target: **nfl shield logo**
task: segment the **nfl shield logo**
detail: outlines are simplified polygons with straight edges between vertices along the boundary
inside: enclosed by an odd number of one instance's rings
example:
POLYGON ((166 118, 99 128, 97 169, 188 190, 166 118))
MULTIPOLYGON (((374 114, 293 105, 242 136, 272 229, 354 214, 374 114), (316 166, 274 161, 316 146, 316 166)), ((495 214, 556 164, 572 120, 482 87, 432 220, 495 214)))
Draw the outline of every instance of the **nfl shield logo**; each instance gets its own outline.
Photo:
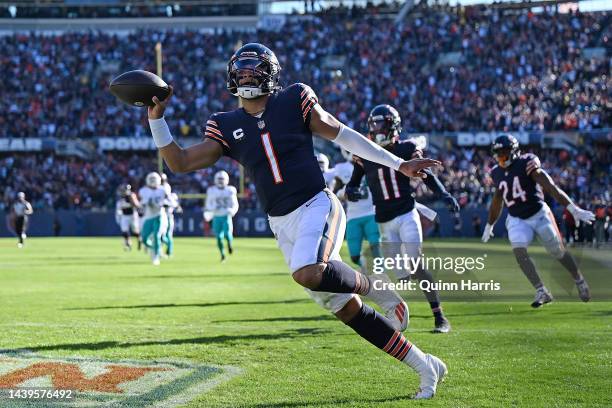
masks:
POLYGON ((258 127, 260 130, 264 128, 265 126, 265 122, 263 120, 259 120, 261 121, 258 121, 258 127))

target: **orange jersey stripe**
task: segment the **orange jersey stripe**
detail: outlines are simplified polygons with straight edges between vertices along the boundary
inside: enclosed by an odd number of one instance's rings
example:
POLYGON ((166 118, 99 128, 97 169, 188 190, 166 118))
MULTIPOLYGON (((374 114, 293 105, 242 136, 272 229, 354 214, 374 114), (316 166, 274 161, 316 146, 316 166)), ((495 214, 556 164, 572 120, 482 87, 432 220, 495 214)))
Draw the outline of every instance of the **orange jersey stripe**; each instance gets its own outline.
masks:
POLYGON ((210 131, 216 134, 221 137, 223 137, 222 133, 217 129, 209 126, 207 126, 206 129, 208 131, 210 131))
POLYGON ((324 262, 327 262, 334 246, 334 242, 337 234, 336 227, 339 221, 340 217, 340 211, 337 205, 333 205, 333 210, 334 212, 332 216, 332 221, 330 225, 330 234, 324 250, 324 262))
POLYGON ((207 132, 205 134, 206 137, 211 137, 209 138, 215 139, 215 140, 220 142, 228 148, 229 148, 229 146, 224 140, 217 136, 211 133, 207 132))

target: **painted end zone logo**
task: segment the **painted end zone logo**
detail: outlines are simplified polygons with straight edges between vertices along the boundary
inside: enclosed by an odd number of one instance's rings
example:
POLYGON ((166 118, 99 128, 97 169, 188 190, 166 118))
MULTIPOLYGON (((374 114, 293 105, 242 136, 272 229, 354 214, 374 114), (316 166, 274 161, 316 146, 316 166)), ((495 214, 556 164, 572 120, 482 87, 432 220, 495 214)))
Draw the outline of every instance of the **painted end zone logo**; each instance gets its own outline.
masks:
POLYGON ((117 407, 175 407, 186 403, 239 373, 237 368, 226 366, 211 366, 179 361, 108 361, 93 359, 71 358, 51 358, 28 354, 0 354, 0 406, 46 406, 67 406, 90 407, 108 406, 117 407), (34 401, 16 398, 9 398, 9 394, 21 390, 38 390, 36 389, 59 390, 72 390, 72 398, 67 400, 39 399, 34 401))

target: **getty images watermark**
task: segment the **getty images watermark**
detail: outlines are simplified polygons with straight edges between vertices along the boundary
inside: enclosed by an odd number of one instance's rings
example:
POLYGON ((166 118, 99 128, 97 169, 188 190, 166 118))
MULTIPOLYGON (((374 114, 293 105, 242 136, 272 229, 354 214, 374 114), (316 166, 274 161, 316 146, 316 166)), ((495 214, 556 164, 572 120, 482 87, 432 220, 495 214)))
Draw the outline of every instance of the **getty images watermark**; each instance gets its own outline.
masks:
POLYGON ((381 275, 387 271, 406 271, 395 275, 402 276, 407 272, 417 278, 417 280, 401 279, 397 282, 389 282, 374 279, 374 290, 407 290, 411 291, 419 289, 427 292, 432 290, 441 291, 475 291, 480 293, 484 291, 496 292, 501 291, 502 287, 501 283, 492 279, 485 282, 474 279, 461 279, 452 281, 432 280, 419 279, 418 271, 424 269, 431 271, 450 273, 456 277, 472 272, 476 273, 485 271, 486 255, 478 257, 442 257, 436 256, 428 257, 423 255, 416 257, 411 257, 406 254, 398 254, 391 257, 377 257, 372 260, 372 273, 381 275))

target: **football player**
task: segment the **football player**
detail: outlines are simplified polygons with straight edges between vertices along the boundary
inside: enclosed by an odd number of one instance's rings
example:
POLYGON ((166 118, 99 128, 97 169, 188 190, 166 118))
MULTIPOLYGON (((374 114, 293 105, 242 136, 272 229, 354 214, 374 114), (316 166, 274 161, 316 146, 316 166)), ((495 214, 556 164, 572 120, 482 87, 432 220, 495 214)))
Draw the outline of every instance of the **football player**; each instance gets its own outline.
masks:
POLYGON ((131 245, 130 234, 134 235, 138 242, 138 249, 140 250, 141 246, 140 237, 140 225, 139 216, 137 210, 141 207, 136 194, 133 192, 130 184, 125 185, 120 187, 119 192, 120 197, 116 203, 116 218, 124 239, 124 250, 131 250, 132 246, 131 245))
POLYGON ((146 185, 140 189, 138 194, 141 202, 144 209, 142 233, 142 242, 150 251, 152 262, 156 266, 160 264, 160 256, 162 240, 166 232, 167 226, 167 218, 164 207, 167 201, 167 195, 165 190, 161 185, 161 176, 156 172, 152 172, 146 175, 146 185))
POLYGON ((313 133, 335 142, 360 157, 386 165, 410 177, 424 177, 423 169, 439 165, 438 161, 421 158, 405 161, 378 146, 340 122, 320 106, 314 91, 300 82, 282 89, 279 84, 281 68, 275 53, 259 43, 249 43, 238 49, 229 60, 227 68, 227 90, 240 98, 241 108, 227 112, 213 114, 207 122, 204 131, 205 141, 183 149, 173 139, 163 114, 173 92, 163 101, 153 98, 155 106, 148 109, 149 122, 154 140, 170 169, 175 172, 187 172, 211 166, 225 154, 243 165, 252 176, 261 205, 268 215, 270 226, 296 282, 304 287, 315 301, 333 313, 366 340, 416 370, 420 377, 420 388, 414 398, 432 398, 438 382, 446 374, 446 365, 437 357, 424 353, 401 334, 394 322, 361 301, 359 295, 386 296, 390 291, 373 289, 376 283, 373 279, 356 271, 342 261, 339 255, 345 228, 345 218, 342 206, 334 194, 327 190, 318 164, 313 152, 313 133))
MULTIPOLYGON (((359 158, 358 165, 354 166, 351 178, 346 188, 346 193, 349 200, 356 201, 362 197, 360 185, 365 174, 368 186, 372 194, 375 207, 375 220, 380 226, 383 241, 390 245, 390 252, 405 251, 410 258, 421 257, 423 237, 420 216, 416 207, 410 178, 400 172, 364 158, 359 158)), ((401 118, 396 109, 389 105, 384 104, 374 107, 368 116, 368 137, 382 148, 406 160, 422 157, 422 149, 412 141, 398 141, 401 130, 401 118)), ((437 291, 423 291, 430 305, 434 318, 434 333, 445 333, 450 331, 450 323, 444 316, 437 291)), ((456 200, 449 194, 436 176, 429 169, 422 170, 427 176, 424 181, 428 188, 446 203, 452 212, 459 212, 459 206, 456 200)), ((399 280, 409 279, 412 273, 418 279, 433 282, 433 276, 420 264, 414 271, 400 270, 394 271, 399 280)), ((395 252, 387 256, 396 256, 395 252)))
POLYGON ((204 217, 207 222, 212 220, 212 226, 221 256, 221 262, 225 261, 224 241, 226 240, 229 254, 233 254, 233 226, 232 219, 238 211, 239 207, 236 188, 229 185, 229 176, 227 172, 223 171, 218 171, 214 176, 214 186, 208 187, 207 192, 204 217))
POLYGON ((516 259, 522 271, 537 291, 531 306, 537 308, 553 300, 552 294, 544 285, 527 250, 536 234, 550 255, 557 259, 569 272, 575 281, 580 299, 586 302, 590 300, 590 289, 576 262, 564 245, 553 214, 544 200, 543 192, 546 192, 566 208, 577 222, 591 223, 595 218, 594 214, 575 205, 564 191, 559 188, 541 167, 539 158, 533 154, 520 154, 519 144, 516 138, 509 134, 497 136, 492 145, 492 153, 498 164, 490 171, 496 188, 489 211, 487 224, 482 235, 482 241, 486 243, 493 235, 493 228, 501 213, 504 203, 509 213, 506 220, 508 235, 516 259))
POLYGON ((33 209, 31 205, 27 200, 24 192, 18 192, 17 196, 17 200, 13 203, 12 210, 14 222, 15 230, 18 240, 17 247, 21 248, 25 245, 26 234, 29 218, 29 216, 33 214, 33 209))
POLYGON ((171 184, 169 184, 167 175, 163 172, 161 176, 163 190, 166 192, 166 199, 164 207, 167 218, 167 228, 162 240, 166 247, 165 255, 168 257, 172 256, 174 246, 173 235, 175 223, 174 218, 174 212, 181 213, 182 211, 178 195, 172 192, 171 184))
MULTIPOLYGON (((372 258, 378 258, 382 256, 380 248, 380 234, 378 226, 375 220, 375 210, 369 190, 367 186, 367 180, 364 178, 359 188, 359 198, 355 201, 347 200, 346 211, 347 224, 346 229, 346 236, 349 254, 353 263, 361 267, 365 267, 364 263, 361 256, 362 243, 364 239, 369 242, 372 258)), ((342 154, 346 161, 335 165, 334 172, 336 179, 337 195, 341 198, 346 198, 346 189, 341 187, 346 185, 350 181, 354 167, 352 154, 345 149, 341 149, 342 154)))

